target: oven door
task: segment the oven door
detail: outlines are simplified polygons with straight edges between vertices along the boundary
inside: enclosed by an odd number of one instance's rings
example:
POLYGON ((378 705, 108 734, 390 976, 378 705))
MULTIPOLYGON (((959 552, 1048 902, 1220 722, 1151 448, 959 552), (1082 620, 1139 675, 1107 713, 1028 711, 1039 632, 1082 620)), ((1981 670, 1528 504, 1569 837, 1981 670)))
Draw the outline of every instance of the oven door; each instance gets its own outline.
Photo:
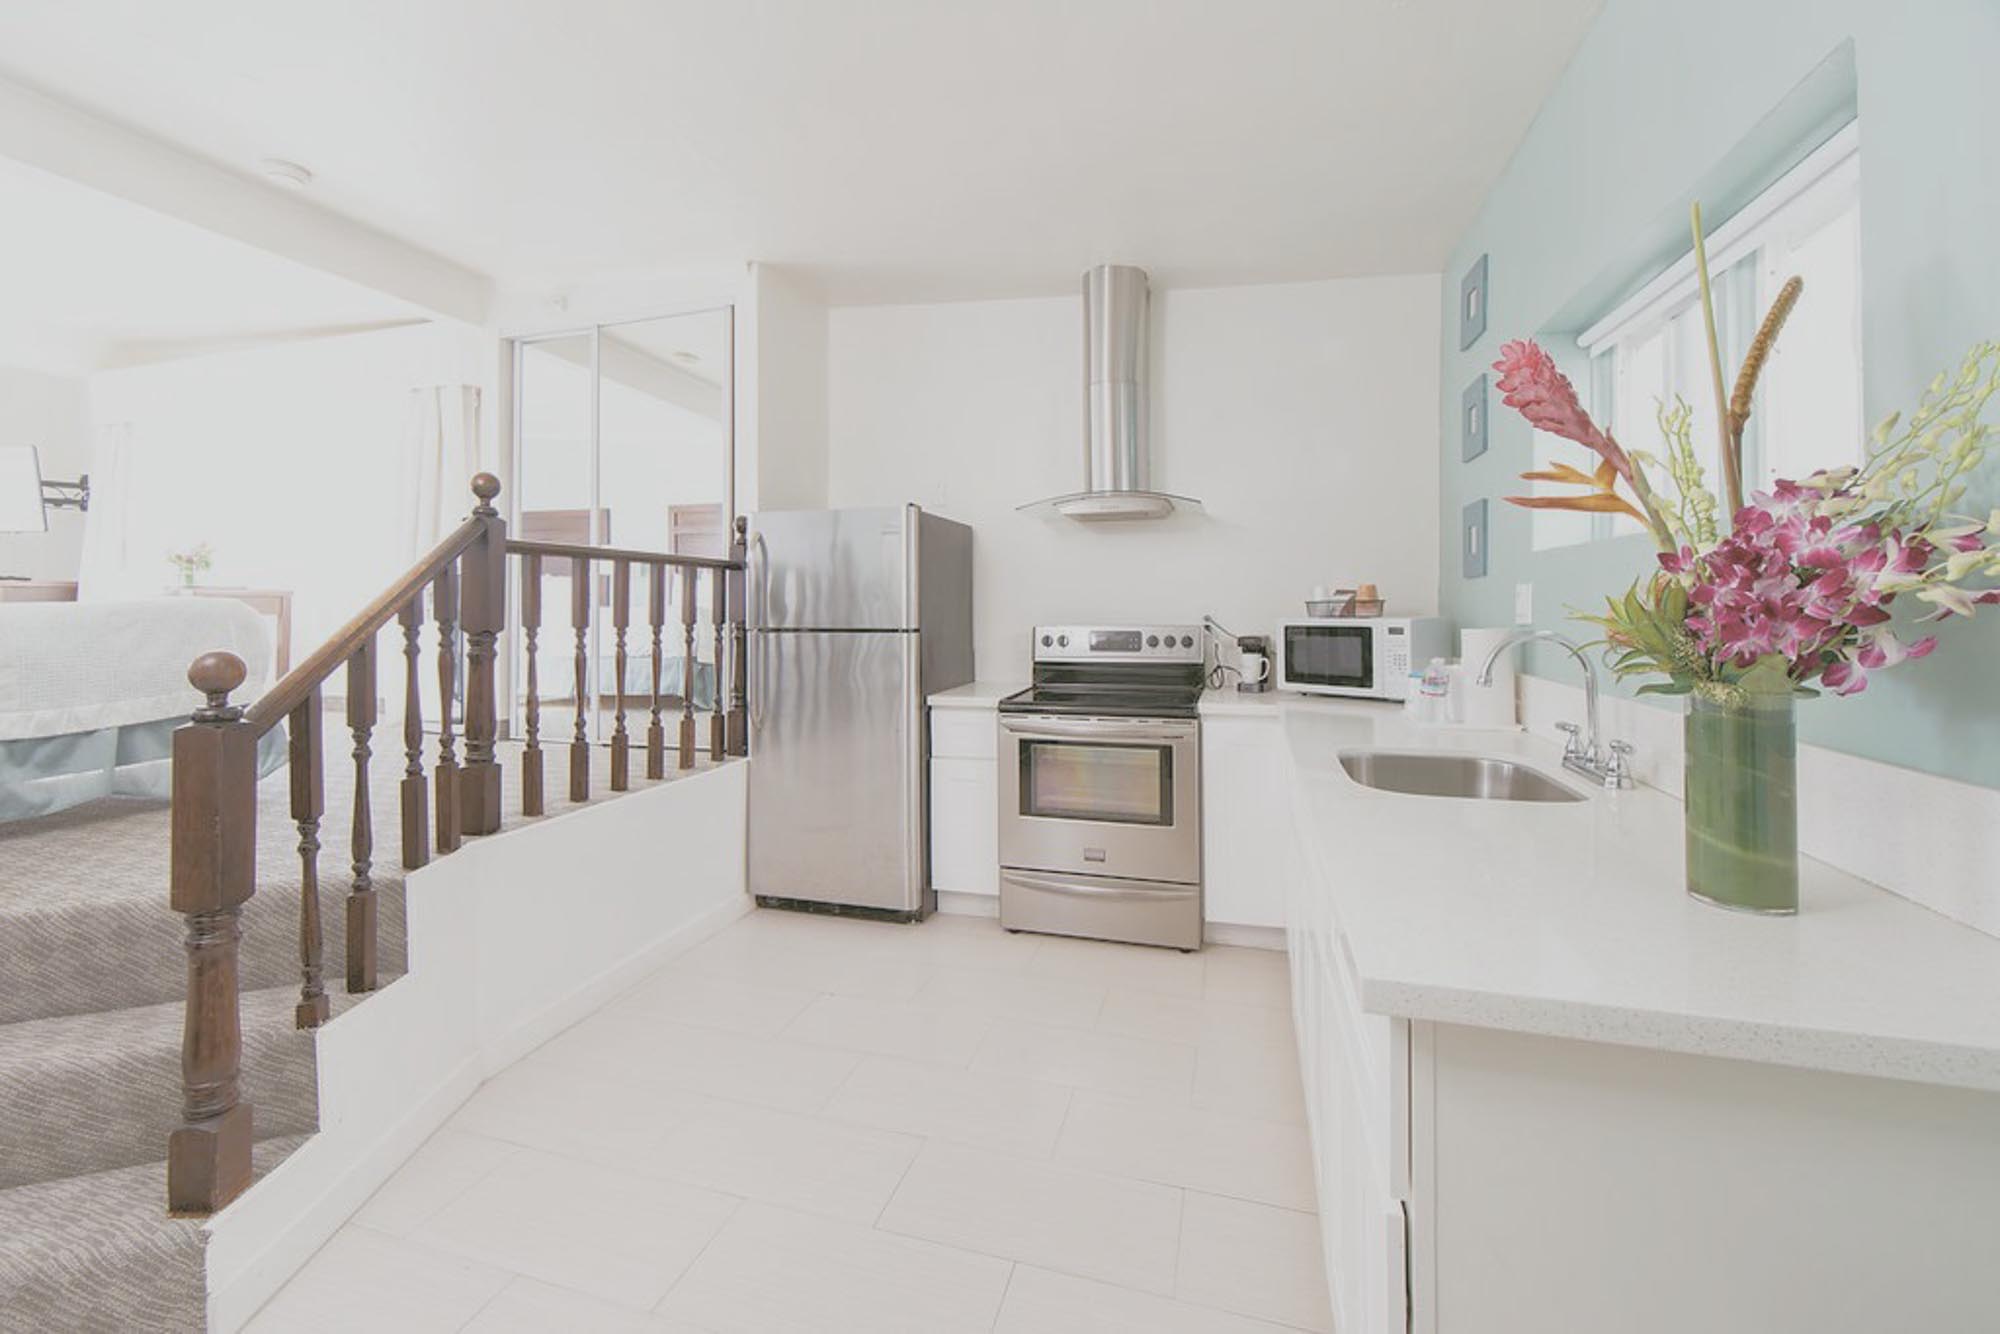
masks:
POLYGON ((1003 867, 1121 878, 1196 883, 1200 882, 1200 766, 1198 721, 1089 718, 1005 714, 1001 715, 999 847, 1003 867))
POLYGON ((1377 657, 1374 627, 1370 624, 1342 624, 1336 620, 1309 622, 1287 622, 1280 629, 1278 677, 1281 688, 1318 693, 1366 696, 1385 696, 1377 657))

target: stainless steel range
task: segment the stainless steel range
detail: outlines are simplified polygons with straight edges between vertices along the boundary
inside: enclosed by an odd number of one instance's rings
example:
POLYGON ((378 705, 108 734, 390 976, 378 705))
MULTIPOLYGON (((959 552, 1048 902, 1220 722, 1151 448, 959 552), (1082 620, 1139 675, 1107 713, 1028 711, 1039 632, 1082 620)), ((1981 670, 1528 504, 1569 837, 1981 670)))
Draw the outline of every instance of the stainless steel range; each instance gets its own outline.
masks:
POLYGON ((1194 625, 1151 626, 1048 626, 1035 629, 1033 685, 999 702, 1000 919, 1006 928, 1197 950, 1202 942, 1199 703, 1203 679, 1202 630, 1194 625))

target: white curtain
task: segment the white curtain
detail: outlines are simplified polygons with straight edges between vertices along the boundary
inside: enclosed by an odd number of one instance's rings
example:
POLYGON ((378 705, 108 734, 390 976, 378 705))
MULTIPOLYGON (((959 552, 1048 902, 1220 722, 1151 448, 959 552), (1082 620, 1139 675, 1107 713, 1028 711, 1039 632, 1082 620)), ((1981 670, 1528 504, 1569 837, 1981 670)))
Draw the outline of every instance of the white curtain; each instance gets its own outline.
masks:
POLYGON ((458 384, 417 387, 411 391, 404 486, 406 556, 414 562, 463 521, 475 503, 469 481, 479 469, 481 396, 479 386, 458 384))
POLYGON ((84 527, 78 577, 80 601, 103 601, 157 594, 163 583, 164 560, 148 564, 144 589, 137 585, 131 549, 136 484, 132 426, 128 421, 103 425, 96 431, 89 472, 91 491, 84 527))
MULTIPOLYGON (((407 562, 414 563, 463 522, 476 502, 469 481, 479 469, 481 394, 477 385, 445 384, 413 388, 407 420, 404 476, 402 487, 407 562)), ((422 710, 433 729, 440 714, 435 671, 423 671, 419 684, 422 710)), ((464 684, 462 642, 455 640, 452 649, 460 664, 455 676, 453 714, 461 714, 464 684)), ((436 633, 433 621, 426 640, 436 633)), ((393 692, 400 707, 401 692, 393 692)))

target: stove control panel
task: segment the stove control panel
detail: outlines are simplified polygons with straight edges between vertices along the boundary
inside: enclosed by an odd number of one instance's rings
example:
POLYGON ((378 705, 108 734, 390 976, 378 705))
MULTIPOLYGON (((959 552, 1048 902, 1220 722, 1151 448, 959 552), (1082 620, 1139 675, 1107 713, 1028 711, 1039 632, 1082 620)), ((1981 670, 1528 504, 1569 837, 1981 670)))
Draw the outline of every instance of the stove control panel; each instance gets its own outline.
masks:
POLYGON ((1202 628, 1197 625, 1160 625, 1076 626, 1037 626, 1034 632, 1033 660, 1037 662, 1134 662, 1201 663, 1203 659, 1202 628))

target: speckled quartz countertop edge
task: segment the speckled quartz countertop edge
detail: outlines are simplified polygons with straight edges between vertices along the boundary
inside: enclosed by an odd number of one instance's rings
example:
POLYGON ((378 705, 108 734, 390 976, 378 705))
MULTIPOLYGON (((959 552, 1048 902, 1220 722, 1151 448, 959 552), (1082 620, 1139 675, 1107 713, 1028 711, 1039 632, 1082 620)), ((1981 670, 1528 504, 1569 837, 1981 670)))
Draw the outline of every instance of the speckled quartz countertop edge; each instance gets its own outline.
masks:
POLYGON ((1682 1054, 2000 1092, 2000 1052, 1916 1038, 1836 1032, 1757 1021, 1533 997, 1373 980, 1361 984, 1363 1007, 1370 1012, 1423 1021, 1500 1029, 1534 1036, 1631 1046, 1682 1054))

